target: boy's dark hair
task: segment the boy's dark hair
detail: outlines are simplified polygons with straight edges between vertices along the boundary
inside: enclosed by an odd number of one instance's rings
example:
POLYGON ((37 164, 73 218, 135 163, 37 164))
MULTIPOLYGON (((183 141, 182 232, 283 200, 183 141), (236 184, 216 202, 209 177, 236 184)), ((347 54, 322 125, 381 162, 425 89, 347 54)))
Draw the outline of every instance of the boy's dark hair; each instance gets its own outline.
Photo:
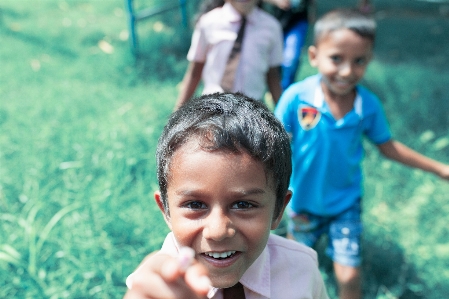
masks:
POLYGON ((327 13, 318 19, 314 26, 314 44, 317 45, 321 39, 327 34, 333 31, 341 29, 349 29, 361 36, 370 40, 374 43, 376 30, 376 21, 371 17, 366 15, 355 9, 336 9, 327 13))
POLYGON ((276 198, 274 218, 278 216, 281 210, 288 187, 291 173, 291 151, 289 138, 282 125, 265 105, 240 93, 215 93, 192 99, 171 115, 159 139, 156 154, 159 186, 166 215, 170 215, 167 199, 167 192, 171 159, 176 151, 189 140, 198 139, 203 150, 210 151, 222 151, 236 153, 247 153, 255 159, 263 163, 267 178, 271 178, 275 188, 276 198))

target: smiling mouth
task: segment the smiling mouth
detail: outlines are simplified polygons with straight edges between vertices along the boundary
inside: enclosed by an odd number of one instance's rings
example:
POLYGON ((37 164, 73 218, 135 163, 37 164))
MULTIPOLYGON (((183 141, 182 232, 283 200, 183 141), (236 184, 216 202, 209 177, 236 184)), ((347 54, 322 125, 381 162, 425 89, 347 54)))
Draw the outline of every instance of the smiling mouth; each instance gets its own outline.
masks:
POLYGON ((212 258, 221 260, 222 259, 226 259, 231 257, 235 255, 236 251, 227 251, 225 252, 208 252, 202 253, 205 255, 212 258))
POLYGON ((352 85, 353 83, 353 81, 340 80, 336 80, 335 83, 341 85, 352 85))

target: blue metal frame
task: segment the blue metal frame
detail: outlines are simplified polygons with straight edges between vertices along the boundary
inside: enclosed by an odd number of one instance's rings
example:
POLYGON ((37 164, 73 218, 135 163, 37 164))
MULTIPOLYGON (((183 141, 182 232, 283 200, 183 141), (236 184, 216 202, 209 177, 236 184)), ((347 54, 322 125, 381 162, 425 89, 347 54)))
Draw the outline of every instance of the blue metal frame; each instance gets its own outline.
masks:
POLYGON ((165 2, 169 2, 164 5, 156 7, 152 7, 136 12, 134 11, 133 4, 133 0, 125 0, 125 6, 127 11, 128 17, 129 37, 131 49, 135 56, 138 52, 138 37, 136 32, 136 28, 137 22, 173 9, 180 7, 184 26, 187 26, 187 15, 186 0, 178 0, 178 3, 173 3, 173 1, 163 1, 165 2))

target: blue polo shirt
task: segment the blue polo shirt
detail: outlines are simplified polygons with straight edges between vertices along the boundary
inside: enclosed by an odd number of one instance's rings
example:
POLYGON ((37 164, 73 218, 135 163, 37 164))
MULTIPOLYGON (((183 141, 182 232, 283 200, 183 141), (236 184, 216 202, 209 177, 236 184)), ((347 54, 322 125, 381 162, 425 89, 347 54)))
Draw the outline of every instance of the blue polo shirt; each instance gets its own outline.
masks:
POLYGON ((364 136, 377 145, 390 141, 391 135, 388 124, 379 99, 367 89, 361 86, 356 87, 357 93, 353 109, 338 121, 334 119, 326 102, 320 85, 321 75, 315 75, 292 85, 283 93, 275 110, 276 116, 281 120, 292 139, 292 150, 293 170, 290 185, 293 195, 288 207, 297 213, 305 211, 322 216, 332 216, 338 214, 352 206, 362 196, 362 173, 361 164, 364 152, 362 142, 364 136))

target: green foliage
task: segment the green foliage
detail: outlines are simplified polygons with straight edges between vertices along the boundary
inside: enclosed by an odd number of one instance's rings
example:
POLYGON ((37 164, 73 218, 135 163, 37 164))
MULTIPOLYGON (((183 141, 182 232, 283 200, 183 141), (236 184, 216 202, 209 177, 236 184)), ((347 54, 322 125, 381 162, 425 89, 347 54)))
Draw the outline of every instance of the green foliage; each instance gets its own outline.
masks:
POLYGON ((128 40, 120 38, 121 32, 126 32, 126 20, 121 1, 96 2, 80 1, 40 1, 27 6, 15 1, 4 1, 1 6, 2 18, 0 38, 7 47, 1 47, 0 56, 2 63, 0 98, 0 216, 2 231, 0 238, 0 281, 4 282, 0 291, 0 298, 120 298, 125 290, 124 279, 147 253, 159 248, 168 229, 151 198, 156 188, 154 153, 156 142, 166 117, 173 107, 176 91, 171 82, 142 83, 129 50, 128 40))
MULTIPOLYGON (((131 55, 127 38, 127 24, 123 1, 3 0, 0 5, 0 212, 0 298, 121 298, 125 291, 124 280, 147 253, 159 248, 168 229, 151 197, 157 188, 154 155, 157 139, 177 96, 176 86, 188 65, 185 58, 192 28, 181 26, 179 12, 175 10, 138 24, 141 54, 136 58, 131 55)), ((365 226, 364 257, 365 288, 368 298, 444 298, 449 291, 449 253, 445 198, 449 191, 448 184, 429 174, 407 168, 382 159, 373 146, 366 144, 364 219, 365 226)), ((448 162, 449 132, 447 85, 448 71, 441 68, 441 57, 428 57, 430 51, 404 55, 397 49, 391 53, 391 42, 386 38, 376 45, 376 56, 363 83, 376 92, 383 102, 396 138, 429 156, 448 162), (420 64, 422 56, 427 64, 420 64)), ((418 18, 421 30, 448 32, 438 17, 435 21, 418 18)), ((300 76, 304 77, 315 72, 304 60, 300 76)), ((326 267, 323 272, 333 294, 333 275, 326 267)), ((391 25, 387 20, 378 27, 386 36, 391 25)), ((137 9, 157 2, 136 1, 137 9)), ((323 1, 322 9, 331 5, 331 1, 323 1)), ((197 2, 191 1, 189 10, 193 10, 197 2)), ((448 49, 438 44, 442 54, 448 49)))

